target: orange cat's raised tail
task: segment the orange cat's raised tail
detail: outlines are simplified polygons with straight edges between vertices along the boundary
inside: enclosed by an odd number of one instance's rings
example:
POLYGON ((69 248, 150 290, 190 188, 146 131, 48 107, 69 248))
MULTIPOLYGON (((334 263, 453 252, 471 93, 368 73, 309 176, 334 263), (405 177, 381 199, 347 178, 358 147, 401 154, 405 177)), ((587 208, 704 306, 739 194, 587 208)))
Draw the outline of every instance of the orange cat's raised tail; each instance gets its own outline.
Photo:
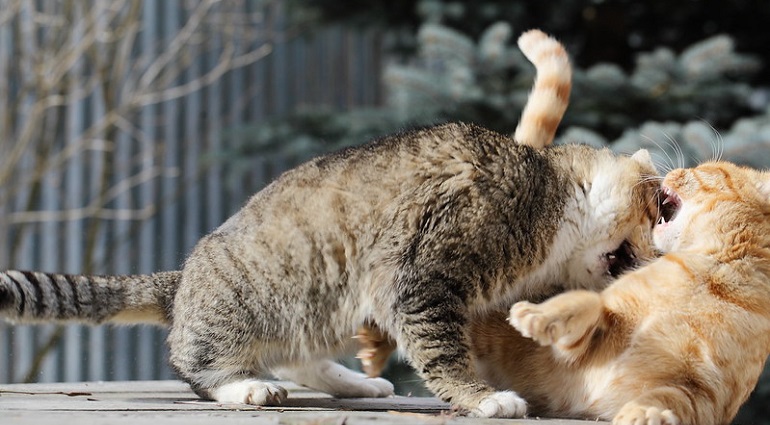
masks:
POLYGON ((518 45, 525 56, 536 66, 536 79, 515 132, 514 137, 519 143, 541 148, 548 145, 553 141, 556 130, 568 106, 571 84, 571 67, 568 55, 563 45, 556 40, 539 30, 530 30, 521 35, 518 41, 518 45))

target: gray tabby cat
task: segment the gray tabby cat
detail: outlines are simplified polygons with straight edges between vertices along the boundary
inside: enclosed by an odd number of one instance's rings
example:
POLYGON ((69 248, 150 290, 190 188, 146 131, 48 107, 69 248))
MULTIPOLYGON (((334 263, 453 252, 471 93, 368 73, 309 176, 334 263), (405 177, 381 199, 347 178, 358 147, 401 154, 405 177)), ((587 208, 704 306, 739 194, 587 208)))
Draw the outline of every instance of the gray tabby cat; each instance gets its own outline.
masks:
POLYGON ((433 393, 474 415, 485 417, 518 417, 526 413, 526 403, 512 391, 495 391, 475 375, 469 350, 468 322, 473 316, 510 305, 515 300, 538 297, 568 288, 600 289, 650 247, 648 234, 658 215, 656 172, 645 150, 629 158, 579 145, 538 148, 516 144, 513 139, 473 125, 447 124, 394 135, 315 159, 289 171, 254 196, 235 215, 198 243, 180 271, 143 276, 80 276, 12 271, 0 274, 0 315, 21 322, 72 320, 93 323, 170 323, 170 364, 201 398, 258 405, 279 403, 287 396, 283 387, 260 379, 265 372, 342 397, 390 396, 394 388, 387 380, 369 378, 328 360, 357 350, 351 336, 362 323, 373 323, 393 337, 433 393))

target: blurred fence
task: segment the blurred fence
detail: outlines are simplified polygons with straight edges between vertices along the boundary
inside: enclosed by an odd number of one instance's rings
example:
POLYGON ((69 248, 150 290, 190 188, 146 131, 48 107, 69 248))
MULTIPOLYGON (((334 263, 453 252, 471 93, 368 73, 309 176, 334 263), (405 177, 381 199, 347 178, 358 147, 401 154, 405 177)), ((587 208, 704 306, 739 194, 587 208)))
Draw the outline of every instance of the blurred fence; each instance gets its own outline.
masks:
MULTIPOLYGON (((326 105, 340 109, 379 102, 380 49, 377 34, 329 28, 308 39, 292 36, 282 1, 204 1, 162 0, 150 1, 75 0, 57 2, 0 1, 0 214, 0 267, 74 273, 144 273, 178 268, 196 241, 237 210, 252 192, 289 164, 267 163, 256 157, 250 170, 235 182, 224 179, 226 164, 206 160, 246 136, 231 130, 285 114, 302 105, 326 105)), ((12 326, 0 323, 0 382, 160 379, 172 376, 166 364, 165 330, 150 327, 12 326), (47 356, 38 355, 52 345, 47 356)))

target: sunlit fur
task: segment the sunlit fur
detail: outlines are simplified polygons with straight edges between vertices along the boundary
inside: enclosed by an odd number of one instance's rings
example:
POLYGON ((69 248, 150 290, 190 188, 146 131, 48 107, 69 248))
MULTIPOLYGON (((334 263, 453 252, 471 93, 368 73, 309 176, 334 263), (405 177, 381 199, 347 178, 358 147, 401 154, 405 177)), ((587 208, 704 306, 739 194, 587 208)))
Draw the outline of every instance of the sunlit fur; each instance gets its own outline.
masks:
POLYGON ((518 142, 540 148, 551 144, 559 124, 567 108, 571 89, 571 67, 568 55, 563 45, 553 38, 538 30, 530 30, 520 36, 518 44, 522 52, 535 66, 537 73, 535 83, 523 110, 522 115, 515 132, 514 137, 518 142))
MULTIPOLYGON (((649 232, 657 216, 656 185, 649 176, 657 174, 646 150, 625 158, 608 150, 576 145, 537 148, 472 124, 450 123, 391 135, 312 160, 286 172, 252 198, 232 217, 198 242, 180 271, 147 276, 71 276, 26 272, 0 272, 0 316, 18 322, 75 320, 91 323, 152 320, 169 323, 170 364, 198 395, 225 403, 278 404, 288 395, 282 387, 259 379, 267 373, 341 397, 381 397, 392 394, 393 386, 383 379, 369 379, 329 360, 355 350, 351 336, 363 323, 373 323, 393 337, 433 393, 472 415, 488 417, 519 417, 526 413, 526 403, 512 391, 496 390, 480 379, 474 368, 468 326, 474 318, 508 306, 515 300, 545 297, 568 288, 602 289, 620 270, 615 253, 624 252, 629 264, 651 247, 649 232)), ((534 89, 533 96, 549 91, 534 89)))
POLYGON ((625 275, 602 292, 574 291, 561 294, 541 304, 518 303, 511 309, 510 322, 529 339, 510 327, 503 314, 474 322, 472 335, 479 373, 496 387, 515 390, 528 401, 532 415, 612 419, 614 424, 680 424, 705 425, 729 423, 755 386, 770 349, 770 174, 723 162, 709 162, 692 169, 676 169, 667 174, 662 185, 682 201, 675 219, 657 225, 653 237, 664 255, 647 266, 625 275))

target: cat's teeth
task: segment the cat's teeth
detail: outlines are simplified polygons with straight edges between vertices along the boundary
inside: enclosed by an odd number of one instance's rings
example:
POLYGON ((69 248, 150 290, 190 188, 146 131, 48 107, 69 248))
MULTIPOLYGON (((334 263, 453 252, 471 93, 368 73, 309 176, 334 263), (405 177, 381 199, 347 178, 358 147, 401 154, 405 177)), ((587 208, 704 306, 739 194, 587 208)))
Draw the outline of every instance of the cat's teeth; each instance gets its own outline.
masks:
POLYGON ((665 205, 669 203, 671 199, 669 196, 666 196, 666 197, 662 203, 662 205, 665 205))
POLYGON ((658 224, 661 225, 666 223, 665 218, 661 216, 659 221, 658 224))

